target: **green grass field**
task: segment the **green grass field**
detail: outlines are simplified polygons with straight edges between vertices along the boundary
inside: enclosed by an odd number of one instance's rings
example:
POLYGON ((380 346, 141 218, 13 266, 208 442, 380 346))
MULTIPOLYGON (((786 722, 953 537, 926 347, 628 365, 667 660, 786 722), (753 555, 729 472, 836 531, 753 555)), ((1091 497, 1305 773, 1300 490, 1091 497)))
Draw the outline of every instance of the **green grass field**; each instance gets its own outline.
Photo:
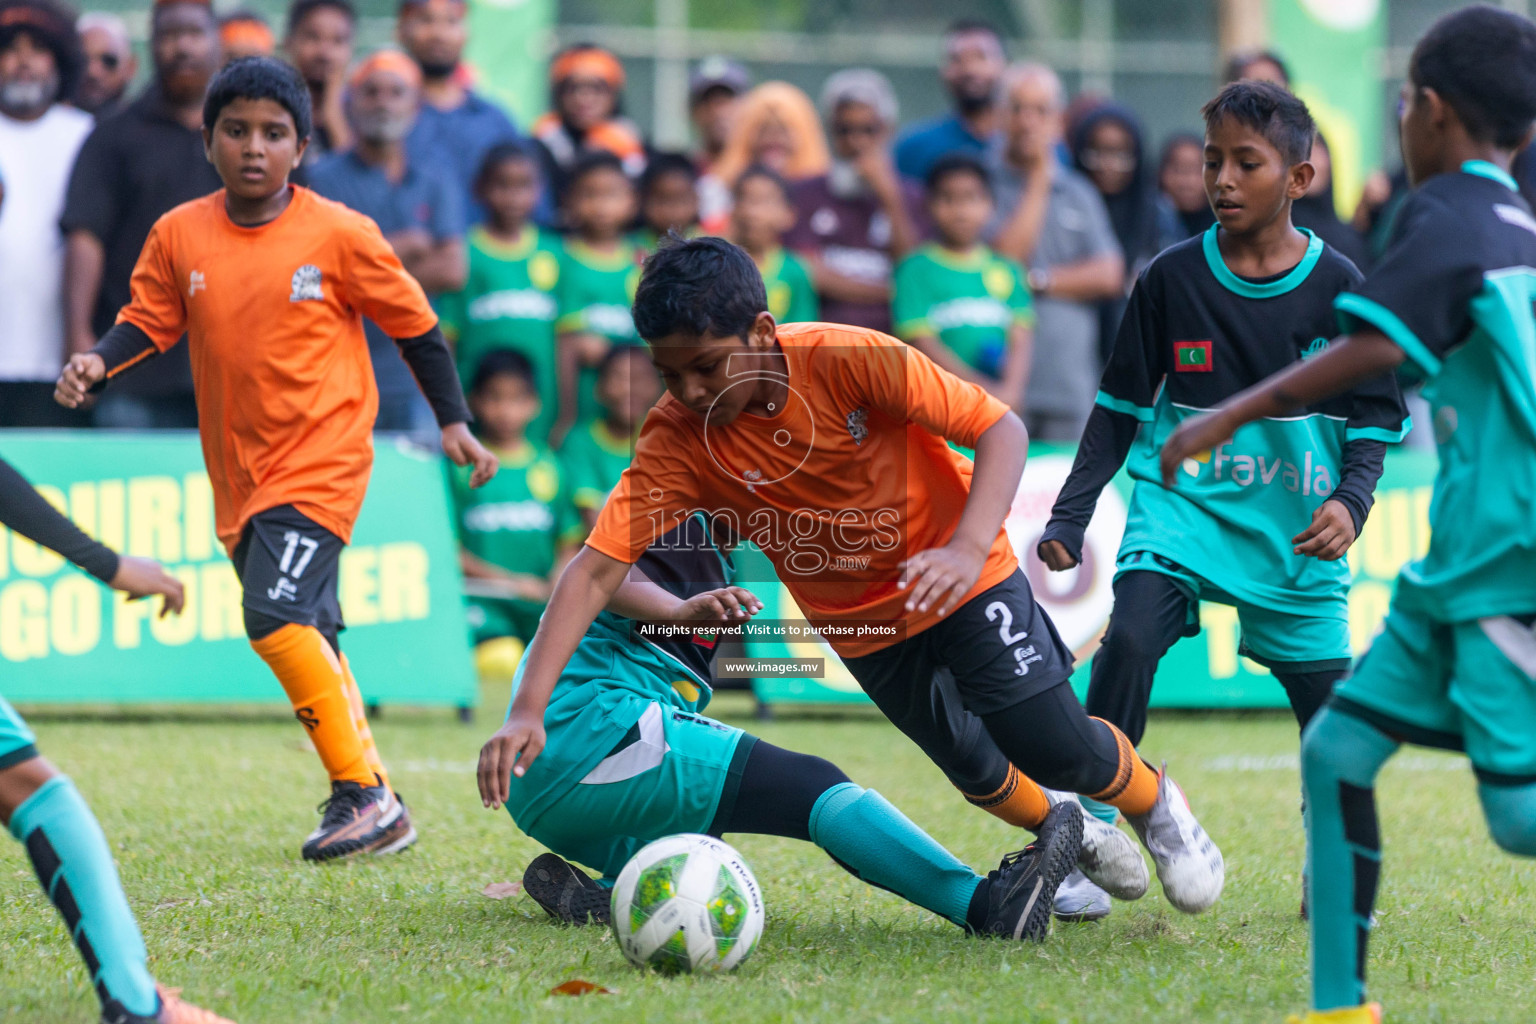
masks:
MULTIPOLYGON (((1227 888, 1216 909, 1196 919, 1180 915, 1156 891, 1097 925, 1059 926, 1043 947, 971 940, 950 924, 853 880, 811 845, 757 837, 736 837, 765 890, 769 923, 758 952, 734 976, 668 979, 630 969, 606 930, 558 928, 523 894, 498 902, 480 894, 488 883, 516 880, 538 848, 502 814, 479 807, 471 767, 506 695, 490 692, 478 723, 464 728, 445 713, 392 712, 375 731, 423 836, 415 851, 380 861, 314 869, 297 856, 325 787, 299 727, 279 712, 93 718, 38 714, 33 722, 44 752, 74 776, 108 833, 159 978, 240 1022, 783 1021, 1276 1022, 1305 1003, 1305 927, 1297 918, 1302 856, 1293 722, 1284 714, 1154 717, 1143 752, 1166 757, 1227 859, 1227 888), (615 989, 615 995, 549 996, 550 988, 575 977, 615 989)), ((1458 758, 1409 749, 1388 768, 1380 785, 1387 858, 1372 965, 1373 995, 1387 1003, 1389 1021, 1528 1022, 1536 967, 1536 867, 1504 856, 1487 840, 1470 775, 1458 758)), ((784 718, 754 730, 775 743, 832 757, 857 781, 881 791, 965 860, 986 871, 1021 835, 963 802, 918 751, 872 713, 784 718)), ((83 969, 17 845, 9 844, 0 860, 0 1021, 55 1023, 96 1019, 83 969)), ((744 698, 726 694, 715 707, 726 720, 752 728, 744 698)))

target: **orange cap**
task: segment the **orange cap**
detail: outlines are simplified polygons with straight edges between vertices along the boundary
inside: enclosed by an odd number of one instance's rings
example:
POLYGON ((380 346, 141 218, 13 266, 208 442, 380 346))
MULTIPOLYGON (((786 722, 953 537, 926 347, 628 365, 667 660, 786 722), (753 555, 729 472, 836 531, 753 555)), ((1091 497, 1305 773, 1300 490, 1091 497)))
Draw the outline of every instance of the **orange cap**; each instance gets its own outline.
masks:
POLYGON ((253 19, 243 18, 225 22, 220 29, 220 41, 225 50, 234 49, 271 57, 275 48, 275 40, 272 32, 266 24, 253 19))
POLYGON ((625 74, 622 64, 608 51, 593 47, 587 47, 570 51, 557 58, 550 66, 550 80, 557 85, 573 77, 588 77, 597 78, 605 82, 616 91, 621 90, 625 82, 625 74))
POLYGON ((349 78, 349 87, 356 88, 371 74, 382 71, 394 74, 402 78, 413 88, 419 88, 421 84, 421 71, 415 61, 401 51, 394 49, 382 49, 375 52, 356 65, 349 78))

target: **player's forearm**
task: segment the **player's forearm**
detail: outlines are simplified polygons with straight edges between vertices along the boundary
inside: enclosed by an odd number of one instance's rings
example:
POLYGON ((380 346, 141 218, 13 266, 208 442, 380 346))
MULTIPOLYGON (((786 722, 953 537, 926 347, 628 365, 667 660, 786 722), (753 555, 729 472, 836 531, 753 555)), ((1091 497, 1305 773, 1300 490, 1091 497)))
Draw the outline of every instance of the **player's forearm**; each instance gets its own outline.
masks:
POLYGON ((647 578, 638 568, 632 566, 627 576, 607 604, 607 611, 640 622, 664 621, 675 618, 679 607, 683 603, 677 597, 647 578))
POLYGON ((1285 415, 1300 407, 1310 406, 1350 390, 1372 378, 1397 368, 1405 359, 1402 350, 1381 332, 1368 328, 1338 339, 1314 358, 1297 363, 1227 400, 1216 411, 1230 435, 1243 425, 1268 417, 1285 415))
POLYGON ((137 326, 127 321, 113 325, 88 351, 102 358, 106 376, 104 380, 109 380, 139 364, 158 355, 159 351, 150 336, 137 326))
POLYGON ((1385 442, 1373 440, 1355 440, 1345 444, 1338 483, 1329 498, 1340 502, 1350 512, 1357 536, 1363 527, 1374 501, 1374 491, 1384 468, 1384 461, 1387 446, 1385 442))
POLYGON ((104 263, 104 247, 100 239, 90 232, 78 229, 70 232, 66 240, 64 278, 67 356, 88 350, 96 339, 91 325, 95 305, 100 292, 104 263))
POLYGON ((414 338, 396 339, 396 344, 433 411, 438 424, 444 427, 454 423, 468 423, 472 418, 465 401, 454 362, 439 327, 434 326, 428 333, 414 338))
POLYGON ((1090 302, 1124 296, 1124 259, 1118 255, 1110 253, 1076 263, 1050 267, 1048 297, 1067 301, 1090 302))
POLYGON ((1018 416, 1010 410, 980 435, 975 446, 974 467, 970 491, 950 544, 964 546, 983 554, 991 547, 1014 501, 1027 457, 1028 433, 1018 416))
POLYGON ((1055 540, 1063 544, 1076 561, 1080 562, 1084 534, 1103 489, 1121 468, 1134 442, 1140 424, 1134 417, 1095 405, 1089 417, 1070 473, 1052 509, 1051 516, 1040 542, 1055 540))
POLYGON ((116 575, 119 565, 119 556, 109 548, 91 538, 45 500, 28 481, 5 460, 0 457, 0 523, 35 542, 56 552, 103 582, 108 582, 116 575))
POLYGON ((1032 362, 1033 348, 1033 332, 1031 327, 1019 323, 1010 328, 1008 345, 1002 375, 1002 385, 995 394, 1017 412, 1022 412, 1032 362))
POLYGON ((604 609, 625 579, 629 565, 585 546, 571 561, 556 583, 545 612, 526 654, 527 666, 511 708, 513 714, 541 719, 560 674, 598 613, 604 609))
POLYGON ((1050 188, 1047 170, 1042 166, 1030 179, 1013 213, 1002 225, 992 243, 994 249, 1004 257, 1023 264, 1032 260, 1043 226, 1050 188))

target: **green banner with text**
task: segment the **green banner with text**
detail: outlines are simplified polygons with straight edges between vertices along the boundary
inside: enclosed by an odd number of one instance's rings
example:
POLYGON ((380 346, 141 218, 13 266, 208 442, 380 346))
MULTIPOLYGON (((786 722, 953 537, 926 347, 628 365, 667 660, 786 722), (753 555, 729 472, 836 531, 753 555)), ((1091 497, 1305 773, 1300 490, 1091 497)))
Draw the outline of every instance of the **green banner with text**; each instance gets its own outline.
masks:
MULTIPOLYGON (((0 431, 0 453, 89 533, 122 552, 159 559, 186 585, 185 614, 159 619, 148 601, 130 602, 21 536, 0 527, 0 692, 13 703, 282 702, 285 694, 244 637, 240 585, 214 533, 212 495, 197 438, 192 433, 44 432, 0 431)), ((440 460, 381 437, 364 509, 339 569, 340 597, 347 628, 340 639, 368 703, 473 707, 478 693, 469 652, 462 592, 440 460)))
MULTIPOLYGON (((1089 662, 1106 627, 1113 602, 1112 586, 1116 557, 1125 526, 1132 481, 1123 470, 1103 493, 1086 534, 1083 565, 1064 573, 1050 573, 1034 553, 1052 505, 1070 470, 1074 453, 1070 446, 1035 444, 1005 526, 1036 596, 1079 659, 1073 682, 1079 693, 1086 693, 1089 662)), ((1356 655, 1367 647, 1387 610, 1395 577, 1403 565, 1428 549, 1428 507, 1437 462, 1433 454, 1396 450, 1389 453, 1372 512, 1348 557, 1353 579, 1350 600, 1351 643, 1356 655)), ((1203 602, 1199 635, 1179 641, 1160 663, 1152 696, 1153 707, 1218 708, 1287 706, 1283 690, 1262 667, 1238 655, 1239 627, 1234 608, 1203 602)), ((865 703, 867 699, 833 652, 819 637, 792 634, 784 639, 748 644, 752 658, 824 659, 823 678, 757 678, 752 687, 762 703, 865 703)), ((758 620, 801 621, 799 610, 760 552, 750 549, 737 555, 745 585, 765 601, 758 620)))

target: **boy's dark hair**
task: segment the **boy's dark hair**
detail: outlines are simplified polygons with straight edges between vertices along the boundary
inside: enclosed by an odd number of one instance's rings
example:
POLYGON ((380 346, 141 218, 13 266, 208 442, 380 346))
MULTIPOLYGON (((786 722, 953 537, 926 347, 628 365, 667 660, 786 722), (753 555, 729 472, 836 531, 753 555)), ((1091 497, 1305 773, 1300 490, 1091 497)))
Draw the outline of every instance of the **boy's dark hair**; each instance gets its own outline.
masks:
POLYGON ((615 172, 629 180, 622 162, 618 156, 606 150, 596 150, 579 157, 567 172, 562 192, 564 197, 568 197, 582 179, 592 174, 607 170, 615 172))
POLYGON ((688 156, 678 152, 663 151, 654 153, 649 158, 646 167, 639 180, 639 189, 642 196, 646 195, 660 178, 675 174, 685 176, 693 183, 697 183, 699 176, 698 168, 688 156))
POLYGON ((1273 64, 1279 71, 1288 88, 1291 81, 1289 66, 1276 51, 1265 49, 1239 51, 1233 54, 1226 63, 1223 78, 1223 83, 1233 83, 1243 79, 1243 74, 1253 63, 1264 62, 1273 64))
POLYGON ((1229 117, 1259 133, 1276 148, 1289 166, 1308 160, 1317 128, 1305 103, 1288 91, 1269 81, 1241 80, 1226 85, 1201 111, 1208 132, 1221 121, 1229 117))
POLYGON ((984 19, 969 17, 962 17, 951 21, 946 28, 945 37, 964 34, 977 33, 990 35, 1001 44, 1002 40, 1001 34, 995 25, 984 19))
POLYGON ((740 191, 745 182, 754 178, 759 178, 770 181, 777 186, 786 202, 790 202, 790 187, 785 178, 767 165, 759 163, 752 163, 741 172, 732 188, 732 196, 739 198, 740 191))
POLYGON ((312 130, 312 114, 310 94, 307 86, 293 67, 282 61, 269 57, 246 57, 233 61, 217 73, 209 85, 203 104, 203 121, 205 129, 212 130, 221 111, 232 102, 242 99, 274 101, 285 108, 293 119, 298 139, 302 141, 310 137, 312 130))
POLYGON ((325 8, 332 8, 342 13, 350 23, 356 24, 357 18, 356 8, 350 0, 293 0, 288 9, 285 34, 291 36, 298 25, 314 11, 325 8))
POLYGON ((976 178, 990 197, 992 193, 991 176, 984 165, 973 156, 961 153, 952 153, 937 160, 930 169, 924 180, 926 190, 931 196, 945 179, 955 175, 969 174, 976 178))
POLYGON ((715 236, 685 239, 670 231, 654 254, 646 259, 631 310, 638 335, 650 343, 673 334, 722 338, 734 336, 745 339, 756 317, 768 308, 764 282, 752 258, 738 246, 715 236))
POLYGON ((1407 76, 1416 89, 1433 89, 1451 106, 1473 139, 1508 151, 1517 148, 1536 117, 1536 23, 1513 12, 1483 5, 1460 9, 1437 20, 1414 47, 1407 76))
POLYGON ((533 365, 526 355, 513 349, 493 349, 485 354, 476 365, 470 381, 469 392, 473 394, 480 393, 494 379, 503 375, 520 379, 531 391, 537 391, 537 375, 533 365))
POLYGON ((531 151, 521 142, 505 141, 493 145, 486 153, 478 167, 474 181, 474 190, 479 194, 487 185, 491 177, 502 164, 517 162, 529 162, 538 170, 538 161, 531 151))
POLYGON ((596 369, 597 380, 601 380, 612 368, 623 360, 639 355, 645 358, 648 366, 651 365, 648 352, 643 346, 631 344, 618 344, 610 347, 599 362, 596 369))

